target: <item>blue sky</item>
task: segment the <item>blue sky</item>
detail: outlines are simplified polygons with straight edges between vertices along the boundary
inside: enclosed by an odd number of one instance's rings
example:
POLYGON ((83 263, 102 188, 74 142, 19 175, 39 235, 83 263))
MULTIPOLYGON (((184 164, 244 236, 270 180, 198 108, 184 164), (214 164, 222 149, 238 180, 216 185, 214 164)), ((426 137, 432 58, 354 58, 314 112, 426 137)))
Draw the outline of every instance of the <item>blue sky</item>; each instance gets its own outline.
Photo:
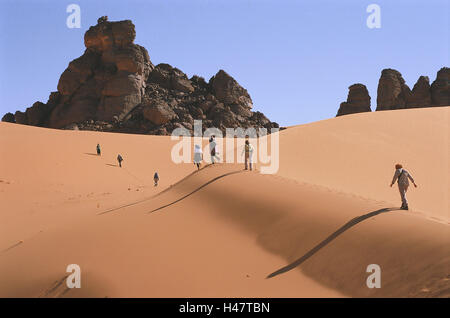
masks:
POLYGON ((411 89, 420 75, 426 75, 433 81, 439 68, 449 65, 449 0, 408 1, 404 0, 371 1, 357 0, 325 1, 241 0, 134 0, 120 1, 78 0, 0 0, 0 116, 9 111, 24 110, 36 101, 46 102, 51 91, 56 91, 58 80, 70 61, 83 54, 85 48, 83 38, 85 31, 103 15, 108 15, 110 20, 131 19, 136 26, 137 36, 135 42, 146 47, 153 63, 168 63, 183 70, 189 77, 196 74, 208 79, 220 69, 224 69, 249 91, 254 103, 254 110, 262 111, 272 120, 286 126, 330 118, 335 116, 340 103, 346 100, 349 85, 360 82, 367 86, 372 100, 372 109, 376 108, 376 90, 382 68, 394 68, 400 71, 411 89), (381 29, 369 29, 366 24, 368 4, 377 3, 381 9, 381 29), (73 3, 81 7, 81 29, 68 29, 66 7, 73 3))

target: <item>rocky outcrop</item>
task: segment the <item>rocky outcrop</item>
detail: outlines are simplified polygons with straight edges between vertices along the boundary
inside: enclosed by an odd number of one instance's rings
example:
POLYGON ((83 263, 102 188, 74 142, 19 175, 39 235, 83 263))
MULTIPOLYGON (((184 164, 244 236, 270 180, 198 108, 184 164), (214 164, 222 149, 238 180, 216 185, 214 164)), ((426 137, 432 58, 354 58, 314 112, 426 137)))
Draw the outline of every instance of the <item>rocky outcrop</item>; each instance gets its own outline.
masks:
POLYGON ((25 124, 37 126, 45 126, 52 109, 55 96, 51 95, 47 104, 40 102, 35 102, 31 107, 27 108, 25 112, 16 111, 12 118, 11 113, 6 114, 2 120, 5 121, 12 122, 20 124, 25 124))
POLYGON ((157 84, 166 89, 171 90, 187 93, 190 93, 194 91, 194 88, 191 83, 187 77, 183 72, 176 68, 174 68, 168 64, 158 64, 152 72, 149 77, 148 81, 157 84))
POLYGON ((14 114, 13 114, 9 112, 7 113, 2 117, 2 121, 5 122, 15 123, 15 118, 14 114))
POLYGON ((58 85, 58 91, 62 97, 60 103, 55 106, 48 121, 48 126, 54 128, 62 128, 73 123, 78 123, 93 119, 106 122, 113 121, 115 117, 120 120, 127 116, 132 109, 141 103, 145 90, 145 81, 153 68, 146 49, 133 43, 136 34, 133 23, 128 20, 116 22, 109 22, 105 19, 99 19, 99 23, 95 26, 89 28, 84 39, 86 50, 82 56, 69 63, 68 67, 61 76, 58 85))
POLYGON ((431 86, 431 99, 434 106, 450 106, 450 68, 444 67, 439 70, 437 74, 436 79, 431 86))
MULTIPOLYGON (((384 110, 392 110, 410 108, 435 107, 438 106, 449 106, 450 102, 449 98, 450 92, 450 68, 444 67, 438 71, 435 81, 430 85, 428 76, 420 76, 412 90, 406 85, 401 73, 393 69, 383 69, 379 80, 377 94, 377 111, 384 110)), ((364 95, 367 90, 363 84, 355 84, 350 87, 347 102, 341 103, 337 116, 365 111, 370 111, 370 97, 364 95)))
POLYGON ((377 111, 382 110, 389 110, 406 108, 406 101, 411 93, 410 89, 406 84, 401 74, 397 70, 391 69, 384 69, 381 74, 379 81, 377 93, 377 111))
POLYGON ((406 108, 411 108, 428 107, 432 104, 431 101, 431 96, 429 78, 426 76, 420 76, 418 80, 414 86, 409 96, 406 101, 406 108))
POLYGON ((355 113, 366 112, 371 112, 370 106, 370 102, 371 98, 370 99, 369 93, 365 85, 358 83, 359 84, 354 84, 349 87, 349 91, 347 101, 340 104, 340 107, 336 116, 338 116, 355 113))
POLYGON ((225 71, 221 70, 215 75, 210 79, 210 84, 215 95, 219 101, 225 104, 234 105, 240 105, 249 109, 253 107, 252 101, 246 89, 242 87, 229 75, 225 71))
POLYGON ((4 121, 55 128, 108 131, 151 134, 170 134, 176 127, 183 127, 192 131, 195 118, 203 120, 203 129, 213 126, 220 129, 242 127, 260 127, 269 128, 278 127, 278 124, 270 121, 262 113, 250 111, 253 105, 249 93, 222 69, 207 82, 204 78, 195 75, 190 79, 180 70, 167 64, 153 65, 146 49, 134 43, 136 34, 134 24, 129 20, 114 22, 107 21, 107 17, 101 17, 96 25, 91 27, 85 34, 84 41, 86 49, 83 55, 69 63, 68 67, 62 74, 57 85, 58 91, 51 94, 46 104, 38 102, 24 112, 9 113, 3 117, 4 121))

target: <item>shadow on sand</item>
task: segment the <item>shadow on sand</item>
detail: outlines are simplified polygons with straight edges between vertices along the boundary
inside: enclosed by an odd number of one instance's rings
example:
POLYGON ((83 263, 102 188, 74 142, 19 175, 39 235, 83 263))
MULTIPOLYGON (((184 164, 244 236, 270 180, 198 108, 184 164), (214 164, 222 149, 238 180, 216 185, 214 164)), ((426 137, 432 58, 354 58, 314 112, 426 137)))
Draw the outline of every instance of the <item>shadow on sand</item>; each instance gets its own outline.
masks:
POLYGON ((165 208, 183 200, 188 197, 197 192, 203 188, 216 181, 227 176, 228 176, 239 173, 245 172, 245 170, 240 170, 236 171, 233 171, 219 176, 214 178, 207 182, 202 185, 191 192, 176 200, 172 202, 167 204, 148 212, 148 213, 152 213, 165 208))
POLYGON ((84 153, 85 155, 98 156, 100 156, 96 153, 84 153))
POLYGON ((22 244, 23 242, 21 241, 1 251, 1 253, 4 253, 22 244))
POLYGON ((120 167, 116 164, 104 164, 106 165, 114 167, 120 167))
MULTIPOLYGON (((207 167, 208 167, 208 165, 204 167, 203 166, 200 170, 196 170, 185 177, 181 180, 162 191, 150 197, 124 205, 114 208, 108 210, 97 214, 99 215, 106 214, 112 212, 131 206, 139 204, 152 199, 157 196, 161 195, 163 193, 167 192, 167 191, 172 189, 176 184, 178 184, 189 177, 201 170, 207 167)), ((118 165, 106 164, 111 166, 118 167, 118 165)))
POLYGON ((383 208, 378 210, 377 210, 354 218, 348 222, 328 237, 305 254, 301 257, 290 264, 270 274, 265 278, 271 278, 281 274, 289 271, 299 266, 300 265, 340 235, 355 225, 367 219, 382 213, 384 213, 395 210, 399 210, 396 208, 383 208))

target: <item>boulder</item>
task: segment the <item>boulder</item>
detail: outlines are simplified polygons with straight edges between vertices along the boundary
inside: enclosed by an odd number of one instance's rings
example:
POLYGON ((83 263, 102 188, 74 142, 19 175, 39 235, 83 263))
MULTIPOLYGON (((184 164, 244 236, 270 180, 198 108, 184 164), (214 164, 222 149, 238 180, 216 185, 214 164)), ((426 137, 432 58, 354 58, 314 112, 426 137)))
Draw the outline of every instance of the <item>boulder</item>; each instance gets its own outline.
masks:
POLYGON ((134 44, 129 45, 131 46, 118 48, 113 48, 103 53, 101 59, 103 63, 107 64, 111 64, 115 66, 118 71, 124 71, 130 73, 136 73, 145 77, 147 77, 150 72, 153 68, 153 66, 149 58, 147 50, 141 46, 134 44))
POLYGON ((194 88, 190 81, 184 73, 178 69, 173 67, 168 64, 159 64, 151 71, 148 81, 159 85, 167 89, 174 90, 187 93, 193 92, 194 88))
POLYGON ((156 125, 161 125, 166 123, 177 117, 177 116, 167 103, 160 101, 153 101, 150 105, 146 105, 143 109, 143 114, 145 118, 151 122, 156 125))
POLYGON ((238 82, 224 71, 220 69, 217 74, 210 79, 209 83, 217 99, 223 103, 229 105, 234 104, 238 104, 249 109, 253 106, 251 98, 246 89, 239 85, 238 82))
POLYGON ((138 94, 141 89, 143 80, 141 76, 133 74, 124 74, 126 75, 116 76, 111 78, 111 80, 106 83, 102 91, 102 96, 118 96, 131 95, 138 94))
POLYGON ((97 114, 97 119, 104 121, 113 121, 116 116, 120 121, 127 116, 135 107, 141 103, 142 97, 140 93, 132 94, 118 96, 104 96, 98 107, 97 114))
POLYGON ((133 43, 136 35, 134 24, 129 20, 115 22, 103 21, 94 26, 91 26, 85 34, 84 40, 86 48, 87 48, 93 51, 102 52, 109 50, 114 46, 120 47, 124 47, 133 43))
POLYGON ((252 116, 252 112, 250 109, 239 104, 232 104, 230 107, 233 113, 240 116, 247 118, 252 116))
MULTIPOLYGON (((262 126, 266 126, 270 124, 271 124, 270 120, 262 113, 258 111, 256 112, 254 112, 251 118, 252 120, 262 126)), ((276 125, 272 125, 277 128, 278 124, 274 123, 272 124, 274 124, 276 125)))

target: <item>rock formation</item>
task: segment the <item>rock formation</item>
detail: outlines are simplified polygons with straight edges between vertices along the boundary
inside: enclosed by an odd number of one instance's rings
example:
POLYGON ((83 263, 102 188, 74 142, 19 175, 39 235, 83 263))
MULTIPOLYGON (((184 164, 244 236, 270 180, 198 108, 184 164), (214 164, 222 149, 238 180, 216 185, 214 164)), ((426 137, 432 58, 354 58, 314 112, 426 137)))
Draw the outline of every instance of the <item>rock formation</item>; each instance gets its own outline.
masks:
POLYGON ((431 86, 431 98, 433 106, 446 106, 450 105, 450 68, 444 67, 438 71, 436 79, 431 86))
POLYGON ((341 103, 337 115, 338 116, 355 113, 366 112, 371 112, 370 106, 370 102, 371 98, 370 97, 367 89, 365 85, 357 83, 359 84, 354 84, 349 87, 349 91, 347 101, 341 103))
POLYGON ((216 127, 220 129, 242 127, 260 127, 269 128, 278 127, 278 124, 270 121, 261 112, 252 112, 252 101, 247 91, 242 87, 225 71, 221 70, 207 82, 202 77, 194 76, 189 79, 182 71, 167 64, 153 65, 145 48, 133 43, 136 35, 134 24, 130 20, 111 22, 105 17, 98 18, 98 24, 89 28, 84 37, 86 49, 83 55, 69 63, 59 80, 56 92, 52 92, 47 103, 37 102, 24 112, 8 113, 3 117, 3 121, 54 128, 108 131, 151 134, 170 134, 173 129, 182 126, 192 131, 194 118, 203 120, 203 128, 216 127))
MULTIPOLYGON (((399 71, 392 69, 383 69, 379 81, 377 93, 377 104, 376 111, 401 109, 443 106, 450 106, 450 102, 449 98, 450 92, 450 68, 444 67, 438 71, 435 81, 430 85, 428 76, 420 76, 411 92, 399 71)), ((337 116, 366 111, 370 111, 370 98, 364 85, 360 84, 355 84, 349 87, 349 93, 347 102, 341 103, 337 116)))
POLYGON ((378 85, 377 96, 377 111, 382 110, 389 110, 406 108, 406 101, 409 96, 411 92, 409 88, 406 84, 401 74, 397 70, 391 69, 384 69, 381 74, 378 85))
POLYGON ((406 108, 411 108, 428 107, 432 104, 431 101, 431 96, 429 78, 426 76, 420 76, 418 80, 412 89, 411 93, 406 101, 406 108))

